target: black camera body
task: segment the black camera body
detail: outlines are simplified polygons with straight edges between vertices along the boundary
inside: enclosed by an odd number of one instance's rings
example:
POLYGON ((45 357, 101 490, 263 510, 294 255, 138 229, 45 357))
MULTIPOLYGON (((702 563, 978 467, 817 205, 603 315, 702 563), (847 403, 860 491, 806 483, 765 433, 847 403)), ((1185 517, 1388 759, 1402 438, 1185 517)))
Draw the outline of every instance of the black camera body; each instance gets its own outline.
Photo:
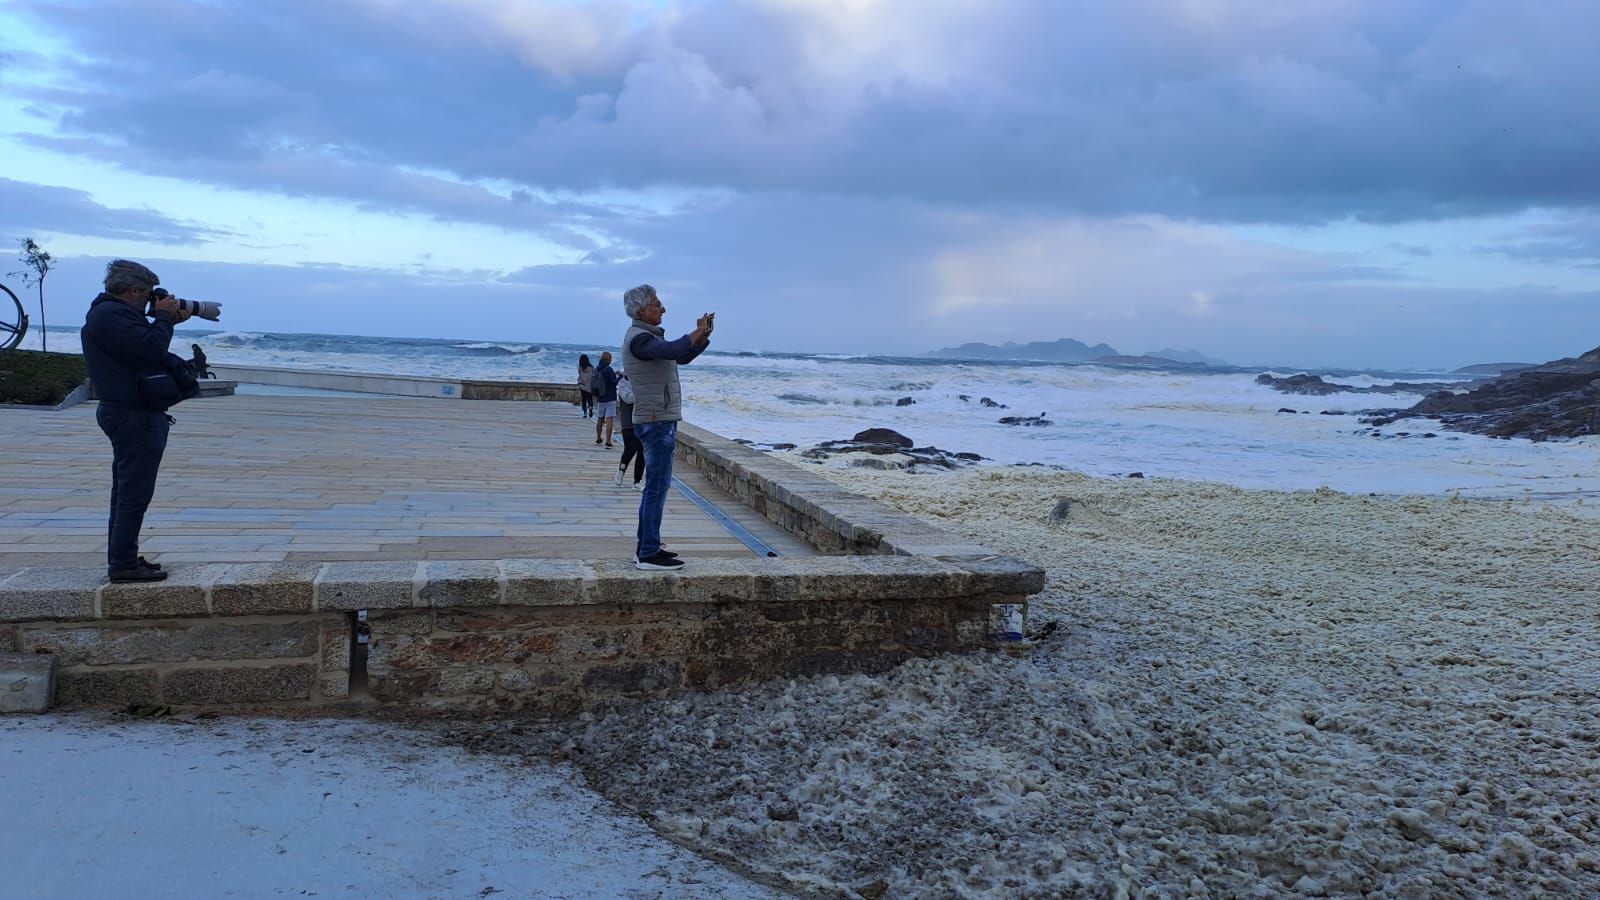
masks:
MULTIPOLYGON (((211 321, 220 321, 220 302, 189 300, 175 297, 163 288, 157 287, 151 290, 151 302, 152 308, 155 301, 170 297, 176 300, 179 309, 192 315, 211 321)), ((153 310, 147 308, 147 315, 153 310)))

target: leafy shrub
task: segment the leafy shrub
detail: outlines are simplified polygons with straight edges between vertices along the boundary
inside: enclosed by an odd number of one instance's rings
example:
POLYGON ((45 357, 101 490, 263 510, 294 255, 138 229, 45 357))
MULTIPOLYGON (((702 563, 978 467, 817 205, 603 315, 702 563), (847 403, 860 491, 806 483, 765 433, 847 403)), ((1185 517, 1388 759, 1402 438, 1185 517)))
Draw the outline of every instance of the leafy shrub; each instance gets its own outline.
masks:
POLYGON ((84 359, 81 355, 18 350, 0 352, 0 403, 51 406, 61 403, 72 390, 88 380, 84 359))

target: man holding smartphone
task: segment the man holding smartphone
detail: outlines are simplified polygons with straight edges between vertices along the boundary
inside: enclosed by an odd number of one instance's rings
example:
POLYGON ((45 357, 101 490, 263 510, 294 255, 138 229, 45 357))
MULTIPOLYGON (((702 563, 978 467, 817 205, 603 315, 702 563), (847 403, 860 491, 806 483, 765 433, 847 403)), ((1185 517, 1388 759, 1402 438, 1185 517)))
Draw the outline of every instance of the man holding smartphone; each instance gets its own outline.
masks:
POLYGON ((631 322, 623 341, 624 367, 634 391, 633 420, 635 433, 642 446, 645 462, 645 482, 640 504, 635 563, 640 570, 672 571, 683 567, 682 560, 662 547, 660 527, 668 490, 671 484, 677 425, 681 418, 681 390, 677 366, 689 364, 707 348, 714 325, 714 312, 701 315, 694 330, 673 341, 665 340, 661 323, 666 310, 655 289, 647 283, 628 290, 624 296, 624 310, 631 322))

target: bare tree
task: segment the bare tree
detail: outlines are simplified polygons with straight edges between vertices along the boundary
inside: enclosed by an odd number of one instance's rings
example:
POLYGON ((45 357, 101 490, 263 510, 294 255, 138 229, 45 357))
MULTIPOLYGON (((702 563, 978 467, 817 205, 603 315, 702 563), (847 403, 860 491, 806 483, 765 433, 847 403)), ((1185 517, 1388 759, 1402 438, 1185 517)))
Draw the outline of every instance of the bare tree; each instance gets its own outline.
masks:
POLYGON ((20 239, 21 251, 18 258, 28 267, 22 271, 9 273, 11 277, 21 277, 25 285, 32 285, 37 288, 40 309, 40 332, 42 349, 48 351, 45 315, 44 283, 47 276, 55 264, 52 255, 39 246, 32 237, 20 239))

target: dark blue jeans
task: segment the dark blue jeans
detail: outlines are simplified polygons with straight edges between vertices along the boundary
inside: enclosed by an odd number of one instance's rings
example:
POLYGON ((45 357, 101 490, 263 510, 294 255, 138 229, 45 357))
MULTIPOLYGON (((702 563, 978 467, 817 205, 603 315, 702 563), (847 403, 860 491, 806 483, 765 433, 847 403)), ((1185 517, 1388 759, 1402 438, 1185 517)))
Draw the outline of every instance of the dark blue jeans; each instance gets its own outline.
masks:
POLYGON ((96 412, 97 423, 110 440, 113 448, 113 478, 111 491, 107 563, 110 570, 127 569, 137 564, 139 535, 145 514, 153 496, 159 468, 168 439, 169 423, 165 413, 101 403, 96 412))
POLYGON ((641 444, 645 467, 645 480, 640 503, 637 536, 636 558, 648 558, 661 550, 660 526, 666 500, 671 484, 677 421, 650 423, 635 423, 634 432, 641 444))

